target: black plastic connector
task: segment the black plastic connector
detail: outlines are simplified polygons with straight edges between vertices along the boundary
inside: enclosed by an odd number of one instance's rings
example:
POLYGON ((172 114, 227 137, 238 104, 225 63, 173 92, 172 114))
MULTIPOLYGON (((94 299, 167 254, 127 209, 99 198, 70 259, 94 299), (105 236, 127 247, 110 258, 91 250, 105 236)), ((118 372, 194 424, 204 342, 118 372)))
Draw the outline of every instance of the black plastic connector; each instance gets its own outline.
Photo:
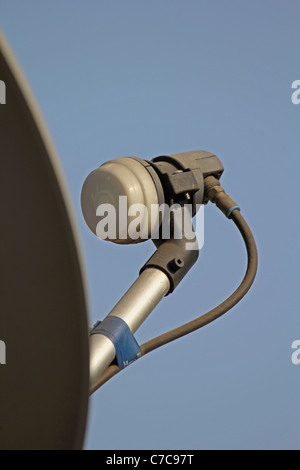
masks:
POLYGON ((205 198, 204 189, 204 179, 208 176, 213 176, 219 180, 224 170, 222 164, 216 155, 206 151, 198 150, 166 156, 160 156, 156 157, 149 162, 155 170, 161 181, 164 190, 165 202, 170 205, 177 203, 183 205, 188 203, 192 204, 193 210, 193 217, 196 212, 196 208, 197 204, 206 204, 209 200, 205 198))
MULTIPOLYGON (((170 283, 170 288, 168 294, 172 292, 195 263, 197 261, 199 254, 199 250, 196 236, 191 240, 186 238, 184 231, 184 224, 178 225, 181 229, 181 237, 175 238, 174 235, 175 231, 174 226, 177 222, 174 218, 171 222, 171 237, 167 239, 160 238, 153 241, 157 248, 155 252, 140 270, 140 273, 148 268, 155 268, 161 270, 168 276, 170 283)), ((185 209, 186 208, 181 208, 182 216, 185 209)))

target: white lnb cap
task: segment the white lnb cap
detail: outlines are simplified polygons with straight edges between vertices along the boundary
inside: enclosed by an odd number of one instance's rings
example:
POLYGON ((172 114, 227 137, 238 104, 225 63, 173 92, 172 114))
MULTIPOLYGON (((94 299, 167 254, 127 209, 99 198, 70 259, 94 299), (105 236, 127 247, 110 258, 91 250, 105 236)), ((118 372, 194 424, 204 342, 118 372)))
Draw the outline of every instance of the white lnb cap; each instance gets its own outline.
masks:
POLYGON ((84 218, 91 231, 100 238, 121 244, 138 243, 150 238, 153 232, 159 223, 159 205, 163 203, 161 183, 149 163, 135 157, 123 157, 108 161, 89 174, 84 183, 81 194, 81 205, 84 218))

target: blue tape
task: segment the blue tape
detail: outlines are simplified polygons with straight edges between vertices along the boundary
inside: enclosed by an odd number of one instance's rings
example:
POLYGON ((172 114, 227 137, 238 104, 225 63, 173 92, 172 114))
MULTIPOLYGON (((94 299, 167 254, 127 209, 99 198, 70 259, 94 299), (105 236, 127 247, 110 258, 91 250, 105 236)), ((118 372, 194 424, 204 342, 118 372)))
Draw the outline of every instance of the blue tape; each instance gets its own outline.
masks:
POLYGON ((236 209, 240 211, 240 207, 237 205, 232 206, 227 212, 226 215, 227 218, 231 218, 231 215, 234 209, 235 211, 236 209))
POLYGON ((116 357, 119 368, 122 369, 130 364, 140 357, 141 351, 139 346, 134 336, 130 330, 126 322, 120 318, 115 316, 108 316, 101 322, 97 322, 90 332, 90 335, 95 334, 101 334, 109 338, 113 342, 116 352, 116 357))

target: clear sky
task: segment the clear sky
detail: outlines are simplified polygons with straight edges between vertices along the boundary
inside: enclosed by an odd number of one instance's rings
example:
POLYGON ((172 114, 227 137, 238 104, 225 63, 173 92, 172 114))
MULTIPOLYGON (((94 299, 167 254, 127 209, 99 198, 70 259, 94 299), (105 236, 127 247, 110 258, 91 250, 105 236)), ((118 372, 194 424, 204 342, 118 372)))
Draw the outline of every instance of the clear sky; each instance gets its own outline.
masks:
MULTIPOLYGON (((300 79, 299 43, 300 35, 300 3, 296 0, 241 0, 162 0, 158 1, 50 0, 5 1, 0 0, 0 24, 19 60, 42 110, 59 154, 72 197, 85 256, 90 306, 90 324, 106 315, 136 278, 141 267, 155 249, 151 241, 135 246, 118 246, 97 239, 85 225, 80 208, 81 186, 88 173, 108 159, 130 155, 146 158, 197 149, 209 150, 219 156, 225 168, 221 184, 238 203, 256 238, 259 252, 259 271, 252 290, 230 313, 206 327, 141 359, 106 384, 91 397, 85 449, 300 449, 300 366, 292 363, 292 341, 300 340, 299 289, 299 234, 300 106, 292 103, 292 82, 300 79)), ((139 343, 204 313, 226 298, 237 286, 244 274, 246 259, 244 247, 235 227, 211 204, 205 207, 205 242, 197 264, 173 294, 164 299, 136 334, 139 343)))

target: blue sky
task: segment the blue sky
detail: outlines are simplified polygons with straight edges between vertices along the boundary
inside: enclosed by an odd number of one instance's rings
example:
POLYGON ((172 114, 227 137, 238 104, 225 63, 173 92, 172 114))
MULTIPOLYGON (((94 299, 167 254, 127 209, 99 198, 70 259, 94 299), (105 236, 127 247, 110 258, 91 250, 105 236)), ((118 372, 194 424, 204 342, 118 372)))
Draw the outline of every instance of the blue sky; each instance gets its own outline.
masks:
MULTIPOLYGON (((300 4, 297 0, 223 1, 166 0, 158 1, 51 0, 4 1, 0 3, 0 24, 22 67, 41 108, 58 152, 71 193, 85 256, 90 308, 90 324, 106 315, 136 278, 141 267, 155 249, 151 241, 135 246, 117 246, 97 239, 85 225, 80 208, 81 186, 88 173, 109 159, 130 155, 147 158, 197 149, 209 150, 219 156, 225 169, 221 184, 239 205, 256 238, 259 252, 259 268, 257 278, 251 291, 231 312, 212 324, 141 359, 106 384, 91 397, 85 449, 300 449, 300 365, 292 365, 292 341, 300 340, 299 297, 299 192, 298 187, 300 106, 292 103, 292 81, 300 79, 298 44, 300 4)), ((214 206, 205 207, 205 242, 196 265, 173 294, 164 299, 135 335, 140 343, 206 312, 228 296, 237 286, 244 274, 246 258, 242 242, 233 224, 222 216, 214 206)))

